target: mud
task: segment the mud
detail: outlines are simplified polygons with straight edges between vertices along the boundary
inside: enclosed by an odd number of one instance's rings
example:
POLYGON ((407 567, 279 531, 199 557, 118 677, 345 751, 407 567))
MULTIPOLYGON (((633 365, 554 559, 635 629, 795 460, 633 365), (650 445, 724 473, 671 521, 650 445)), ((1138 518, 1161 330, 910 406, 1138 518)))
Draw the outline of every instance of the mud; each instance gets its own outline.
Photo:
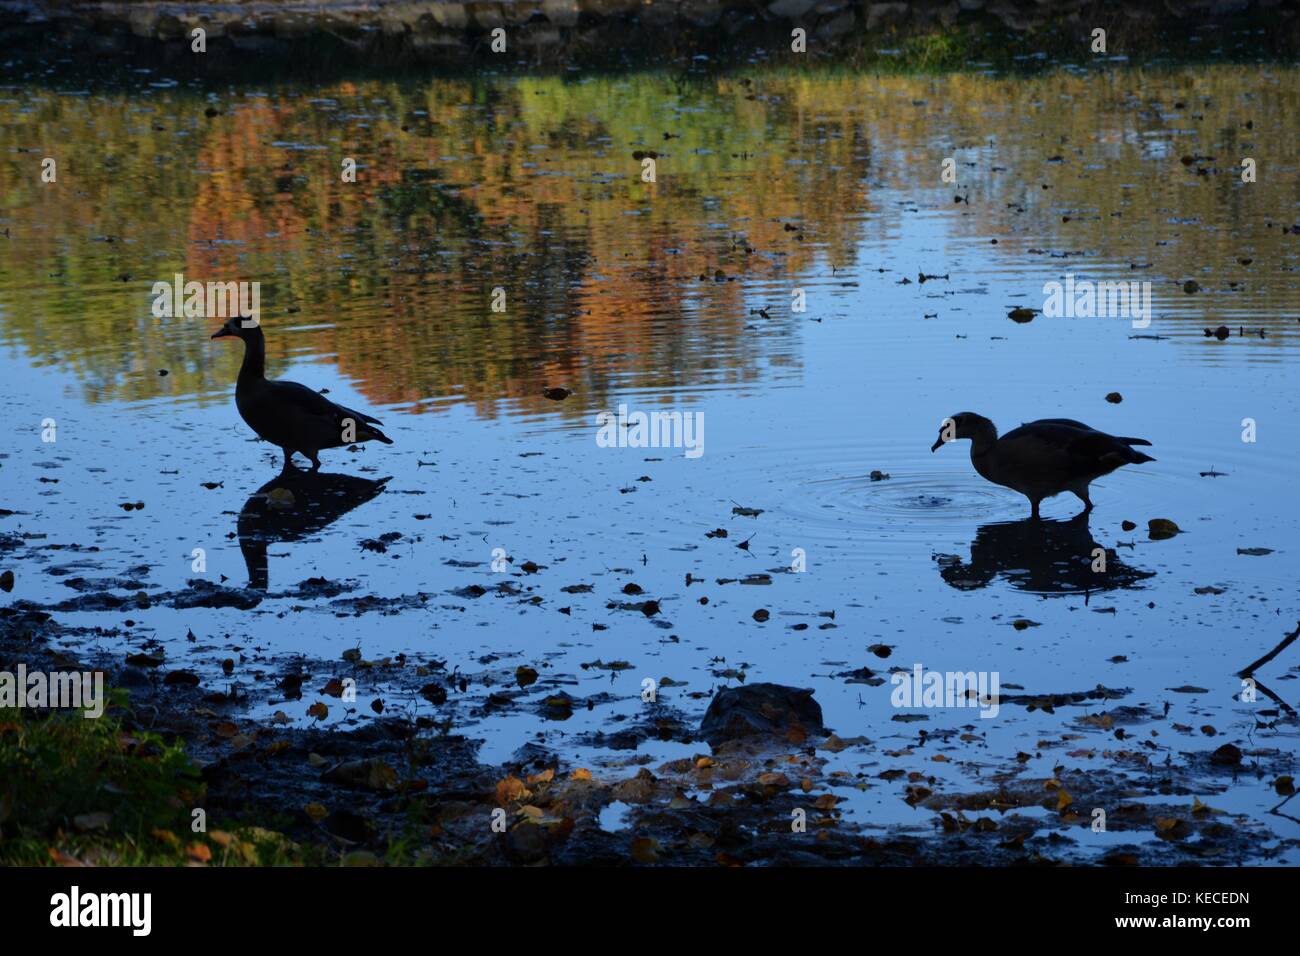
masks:
MULTIPOLYGON (((900 750, 884 750, 869 740, 816 732, 811 699, 797 693, 786 736, 746 736, 709 747, 683 713, 667 706, 650 708, 639 721, 581 741, 611 753, 599 770, 577 766, 544 746, 527 744, 499 767, 480 762, 474 720, 491 708, 529 706, 517 674, 490 667, 477 674, 455 674, 410 659, 348 662, 260 657, 245 681, 167 680, 165 666, 131 666, 94 648, 104 629, 70 626, 37 609, 9 608, 0 613, 0 668, 99 669, 130 693, 130 724, 183 741, 207 786, 206 813, 227 826, 261 827, 347 863, 458 865, 1061 865, 1081 862, 1079 833, 1093 828, 1101 806, 1112 845, 1092 862, 1111 865, 1243 864, 1273 859, 1295 840, 1264 848, 1271 836, 1259 822, 1227 814, 1193 795, 1215 793, 1242 776, 1266 783, 1294 773, 1294 755, 1271 748, 1202 747, 1193 739, 1162 755, 1152 741, 1178 731, 1144 708, 1116 707, 1097 715, 1063 716, 1061 736, 1038 744, 1077 757, 1100 749, 1111 765, 1103 770, 1066 770, 1046 780, 1020 772, 1028 753, 996 766, 973 767, 968 789, 946 787, 923 767, 943 758, 942 743, 979 743, 973 727, 919 732, 915 743, 900 750), (842 788, 890 788, 915 811, 915 823, 886 826, 847 821, 837 809, 842 788), (281 714, 254 720, 250 703, 299 700, 307 692, 328 702, 329 726, 293 728, 281 714), (382 671, 384 690, 372 700, 344 704, 334 692, 353 667, 382 671), (374 702, 429 695, 431 685, 444 688, 438 720, 374 702), (690 757, 658 762, 635 749, 650 738, 699 747, 690 757), (848 750, 862 767, 856 774, 828 768, 828 758, 848 750)), ((602 706, 612 698, 599 695, 582 700, 546 690, 560 679, 552 674, 542 684, 541 712, 602 706)), ((1126 693, 1101 688, 1070 694, 1025 695, 1021 703, 1063 707, 1126 693)), ((769 699, 770 690, 738 696, 769 699)), ((1279 814, 1291 798, 1279 797, 1279 814)))

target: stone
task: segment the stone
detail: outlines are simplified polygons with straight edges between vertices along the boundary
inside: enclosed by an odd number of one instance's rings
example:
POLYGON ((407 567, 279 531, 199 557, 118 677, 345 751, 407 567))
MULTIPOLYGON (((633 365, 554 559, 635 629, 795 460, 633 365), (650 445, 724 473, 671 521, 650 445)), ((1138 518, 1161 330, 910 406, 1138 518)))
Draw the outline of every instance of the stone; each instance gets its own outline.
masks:
POLYGON ((723 8, 720 0, 683 0, 680 10, 682 18, 691 24, 698 27, 711 27, 717 24, 723 14, 723 8))
POLYGON ((542 48, 556 46, 562 42, 562 37, 558 29, 543 27, 533 27, 519 35, 518 42, 521 47, 528 48, 542 48))
POLYGON ((665 26, 677 20, 677 3, 672 0, 658 0, 651 4, 640 8, 638 15, 641 22, 648 26, 654 27, 665 26))
POLYGON ((820 0, 776 0, 767 7, 768 12, 774 16, 794 20, 805 16, 820 0))
POLYGON ((542 7, 540 3, 529 0, 510 0, 510 2, 503 2, 498 5, 508 26, 522 26, 531 22, 535 15, 542 14, 542 7))
POLYGON ((641 4, 638 0, 586 0, 582 8, 598 18, 606 18, 619 16, 637 11, 641 4))
POLYGON ((157 12, 148 8, 141 8, 130 11, 129 22, 131 32, 137 37, 148 39, 154 35, 155 22, 158 16, 157 12))
POLYGON ((701 723, 700 735, 712 745, 745 737, 760 736, 784 737, 792 730, 800 730, 807 735, 825 735, 821 707, 813 698, 813 689, 797 688, 771 683, 758 683, 721 689, 713 698, 701 723))
POLYGON ((548 21, 558 27, 572 27, 577 24, 580 13, 580 8, 577 0, 543 0, 542 10, 548 21))
POLYGON ((488 30, 506 25, 498 5, 484 2, 470 4, 469 11, 472 15, 475 25, 481 29, 488 30))
POLYGON ((855 17, 853 11, 848 11, 821 24, 816 28, 815 36, 822 40, 829 40, 847 33, 853 30, 855 25, 855 17))
POLYGON ((906 18, 908 11, 908 4, 903 2, 892 2, 888 3, 874 3, 868 8, 866 22, 866 29, 870 31, 883 22, 898 22, 906 18))
POLYGON ((459 3, 440 3, 432 6, 430 12, 434 21, 441 27, 448 29, 463 30, 468 26, 469 18, 464 5, 459 3))
POLYGON ((734 37, 748 29, 757 22, 756 15, 739 10, 732 9, 725 13, 722 20, 722 27, 727 36, 734 37))

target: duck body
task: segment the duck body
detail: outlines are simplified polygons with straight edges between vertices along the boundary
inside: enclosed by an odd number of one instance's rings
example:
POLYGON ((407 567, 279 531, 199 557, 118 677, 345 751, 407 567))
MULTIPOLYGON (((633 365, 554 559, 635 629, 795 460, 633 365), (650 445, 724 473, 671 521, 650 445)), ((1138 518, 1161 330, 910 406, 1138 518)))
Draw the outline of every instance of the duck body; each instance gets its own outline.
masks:
POLYGON ((1024 424, 1000 437, 991 421, 974 413, 964 412, 950 418, 953 428, 944 428, 932 451, 947 441, 963 438, 971 438, 971 460, 976 472, 987 480, 1019 492, 1030 500, 1033 517, 1038 518, 1040 501, 1068 491, 1076 495, 1085 505, 1085 514, 1093 508, 1088 491, 1091 482, 1127 464, 1138 464, 1156 460, 1131 446, 1151 444, 1144 439, 1113 436, 1071 419, 1044 419, 1024 424))
POLYGON ((316 391, 295 382, 269 380, 265 378, 265 340, 259 324, 244 329, 242 320, 234 317, 211 338, 234 336, 244 340, 245 352, 236 385, 236 407, 242 419, 261 438, 282 449, 284 456, 284 471, 292 470, 291 459, 295 452, 303 454, 312 464, 313 473, 320 469, 319 454, 320 450, 373 440, 389 444, 393 443, 378 427, 381 423, 375 418, 332 402, 316 391))

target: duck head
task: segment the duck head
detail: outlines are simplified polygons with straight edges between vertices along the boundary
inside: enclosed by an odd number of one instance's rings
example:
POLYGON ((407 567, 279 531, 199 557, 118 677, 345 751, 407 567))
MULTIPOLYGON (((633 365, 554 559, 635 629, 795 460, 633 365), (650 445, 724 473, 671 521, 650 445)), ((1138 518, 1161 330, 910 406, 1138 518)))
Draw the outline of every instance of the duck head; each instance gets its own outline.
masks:
POLYGON ((261 336, 260 324, 257 320, 238 316, 234 316, 228 320, 218 331, 211 335, 210 339, 217 339, 227 337, 238 337, 246 341, 261 336))
POLYGON ((932 453, 947 442, 962 439, 983 440, 996 438, 996 428, 989 419, 971 412, 960 412, 942 421, 938 439, 932 446, 932 453))

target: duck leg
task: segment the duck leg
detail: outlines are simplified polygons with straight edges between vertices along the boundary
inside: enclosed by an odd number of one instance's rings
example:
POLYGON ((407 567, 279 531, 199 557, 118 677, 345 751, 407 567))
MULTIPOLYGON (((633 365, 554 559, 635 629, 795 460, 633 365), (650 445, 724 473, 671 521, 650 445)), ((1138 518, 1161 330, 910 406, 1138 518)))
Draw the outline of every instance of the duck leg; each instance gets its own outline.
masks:
POLYGON ((282 470, 282 473, 287 473, 296 470, 291 461, 293 453, 292 449, 286 447, 282 449, 284 456, 284 462, 282 470))
POLYGON ((1072 493, 1082 501, 1085 506, 1081 514, 1087 514, 1091 512, 1094 506, 1090 499, 1087 486, 1085 486, 1081 489, 1074 489, 1072 493))
POLYGON ((321 466, 318 456, 318 452, 313 451, 304 453, 312 463, 311 473, 318 473, 321 466))
POLYGON ((1041 499, 1036 499, 1030 498, 1031 506, 1031 519, 1040 519, 1040 512, 1039 508, 1041 499))

